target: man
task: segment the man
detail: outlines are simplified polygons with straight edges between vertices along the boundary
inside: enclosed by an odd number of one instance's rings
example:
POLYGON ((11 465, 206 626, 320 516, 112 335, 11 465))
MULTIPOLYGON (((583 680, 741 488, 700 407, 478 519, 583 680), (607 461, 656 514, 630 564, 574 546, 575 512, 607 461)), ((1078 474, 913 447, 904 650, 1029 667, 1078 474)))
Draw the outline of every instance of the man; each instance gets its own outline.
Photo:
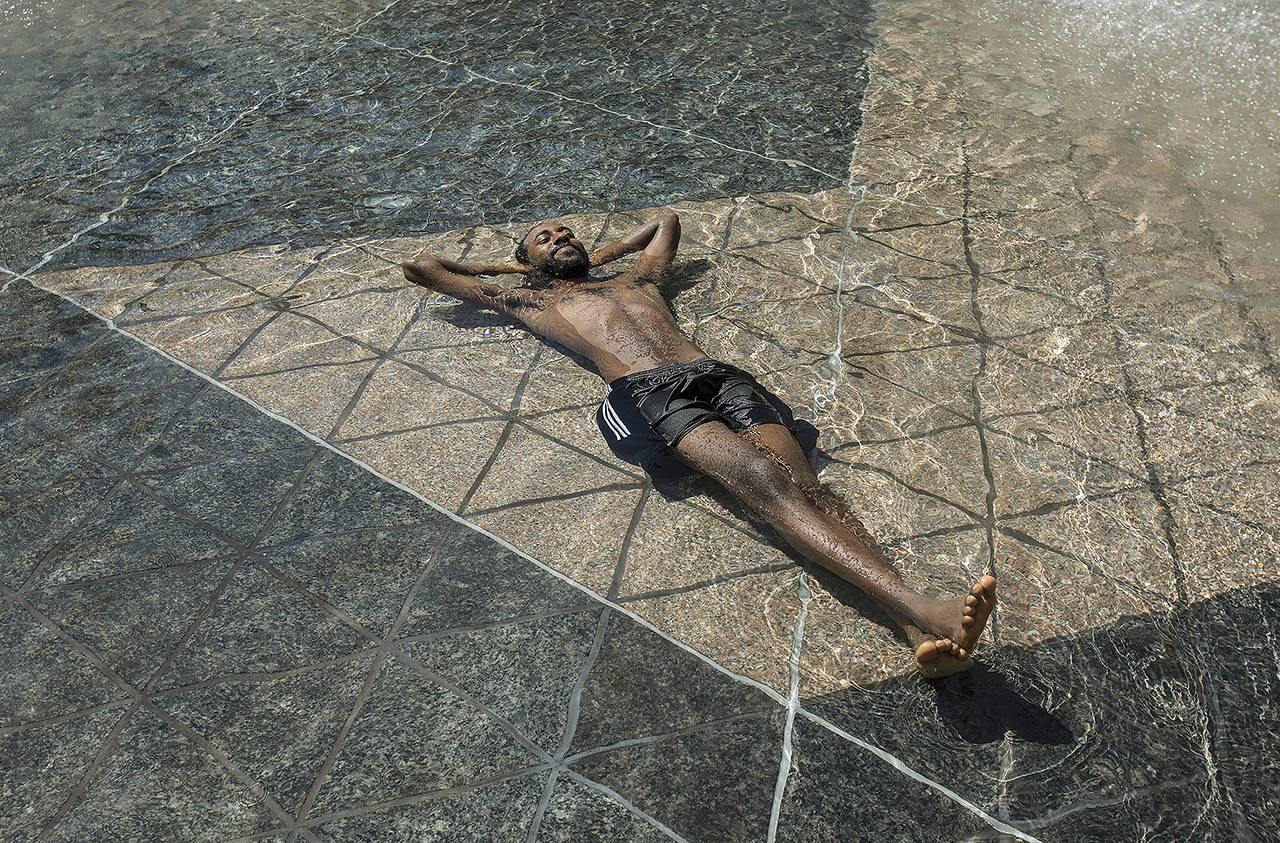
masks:
POLYGON ((995 579, 984 575, 964 597, 941 601, 910 590, 835 496, 820 484, 794 435, 792 413, 747 372, 712 359, 682 334, 657 286, 679 247, 680 222, 669 210, 591 255, 567 226, 551 220, 534 226, 516 247, 516 262, 477 267, 430 256, 402 264, 407 279, 428 288, 514 317, 534 331, 590 359, 607 385, 607 397, 598 414, 601 430, 614 450, 651 469, 665 452, 716 481, 767 522, 798 552, 864 590, 905 630, 923 674, 938 677, 970 668, 970 654, 995 605, 995 579), (635 252, 641 253, 629 271, 603 281, 592 278, 588 271, 635 252), (477 275, 524 274, 534 282, 511 290, 477 279, 477 275))

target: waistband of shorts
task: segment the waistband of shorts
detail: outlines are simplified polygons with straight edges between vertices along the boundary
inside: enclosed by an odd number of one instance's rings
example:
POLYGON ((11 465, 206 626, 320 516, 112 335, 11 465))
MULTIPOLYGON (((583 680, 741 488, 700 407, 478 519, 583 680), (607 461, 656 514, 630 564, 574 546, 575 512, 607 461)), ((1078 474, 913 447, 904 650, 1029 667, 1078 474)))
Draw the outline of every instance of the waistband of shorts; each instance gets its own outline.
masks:
POLYGON ((708 364, 715 366, 729 366, 723 362, 710 357, 703 357, 686 363, 672 363, 622 376, 606 383, 606 388, 611 389, 639 382, 649 382, 685 373, 691 370, 702 368, 708 368, 708 364))

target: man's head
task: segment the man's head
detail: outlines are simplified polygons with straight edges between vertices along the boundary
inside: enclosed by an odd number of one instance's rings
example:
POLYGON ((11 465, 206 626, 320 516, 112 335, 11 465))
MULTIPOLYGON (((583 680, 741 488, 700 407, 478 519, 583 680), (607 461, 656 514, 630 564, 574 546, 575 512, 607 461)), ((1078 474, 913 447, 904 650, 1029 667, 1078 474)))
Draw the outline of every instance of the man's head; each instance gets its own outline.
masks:
POLYGON ((517 245, 515 251, 515 258, 518 263, 532 266, 539 271, 552 278, 565 279, 578 278, 586 274, 590 266, 589 256, 586 248, 567 226, 555 220, 536 224, 517 245))

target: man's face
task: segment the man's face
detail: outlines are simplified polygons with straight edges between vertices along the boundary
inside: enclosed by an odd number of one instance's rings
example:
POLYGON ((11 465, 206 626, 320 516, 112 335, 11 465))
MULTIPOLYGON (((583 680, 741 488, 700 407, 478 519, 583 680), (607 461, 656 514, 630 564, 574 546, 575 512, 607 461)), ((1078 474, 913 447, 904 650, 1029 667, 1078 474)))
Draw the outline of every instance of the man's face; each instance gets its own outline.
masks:
POLYGON ((568 227, 554 220, 537 225, 526 235, 525 242, 531 264, 553 278, 575 278, 584 275, 590 267, 588 251, 568 227))

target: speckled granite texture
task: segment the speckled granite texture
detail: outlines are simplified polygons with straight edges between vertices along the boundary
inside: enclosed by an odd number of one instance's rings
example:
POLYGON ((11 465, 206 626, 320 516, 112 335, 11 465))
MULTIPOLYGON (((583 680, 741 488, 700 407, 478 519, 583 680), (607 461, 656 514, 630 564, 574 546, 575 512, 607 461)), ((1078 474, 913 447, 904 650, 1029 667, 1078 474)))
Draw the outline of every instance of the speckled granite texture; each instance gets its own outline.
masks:
POLYGON ((469 4, 194 7, 139 29, 132 5, 94 9, 104 39, 73 31, 0 41, 14 62, 9 181, 0 198, 1 268, 68 297, 254 402, 239 399, 18 277, 0 293, 5 521, 0 618, 7 635, 0 832, 18 839, 562 839, 566 840, 1267 839, 1279 836, 1280 538, 1275 531, 1280 321, 1267 205, 1245 196, 1224 205, 1190 146, 1091 113, 1079 78, 994 27, 1004 0, 963 8, 918 1, 881 5, 869 54, 868 14, 817 3, 770 7, 751 17, 697 4, 669 12, 599 3, 568 12, 469 4), (667 291, 683 327, 712 354, 751 369, 821 430, 819 466, 914 584, 952 590, 994 571, 1002 598, 973 673, 935 684, 914 677, 905 646, 857 592, 797 558, 709 485, 660 486, 612 457, 594 427, 599 378, 518 326, 404 284, 397 261, 427 251, 465 260, 502 257, 536 217, 559 212, 589 243, 609 241, 664 204, 679 210, 686 233, 667 291), (105 90, 129 134, 100 132, 105 90))

